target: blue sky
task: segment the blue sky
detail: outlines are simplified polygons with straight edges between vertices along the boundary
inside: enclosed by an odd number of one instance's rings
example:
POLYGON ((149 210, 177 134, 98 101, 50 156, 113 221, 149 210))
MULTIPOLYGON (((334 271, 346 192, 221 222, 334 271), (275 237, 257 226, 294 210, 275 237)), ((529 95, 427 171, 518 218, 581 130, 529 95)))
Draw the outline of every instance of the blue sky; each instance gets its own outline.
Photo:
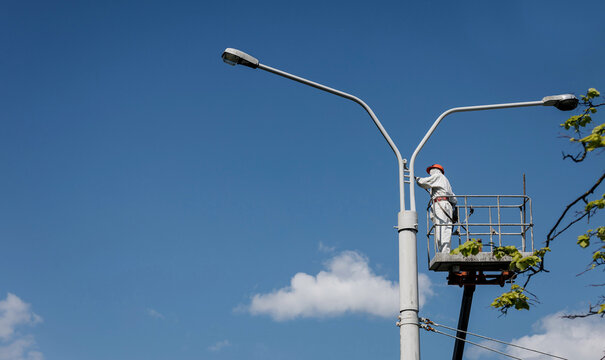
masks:
MULTIPOLYGON (((259 58, 261 62, 359 96, 371 106, 407 159, 435 118, 450 107, 532 100, 559 93, 583 93, 589 86, 604 90, 605 3, 548 1, 468 2, 341 1, 261 2, 131 1, 0 2, 0 117, 3 129, 0 133, 0 244, 0 359, 281 359, 398 358, 397 312, 390 313, 397 276, 396 214, 398 210, 396 160, 364 110, 351 102, 260 71, 224 65, 219 56, 226 47, 239 48, 259 58), (316 290, 316 303, 304 298, 316 290), (333 292, 340 287, 353 289, 348 293, 333 292)), ((558 126, 569 114, 542 107, 453 115, 441 125, 418 158, 418 172, 430 163, 442 163, 457 194, 521 194, 522 174, 526 173, 528 194, 533 198, 536 242, 541 242, 563 207, 603 171, 603 154, 579 165, 561 160, 561 151, 573 151, 558 126)), ((605 334, 604 322, 592 320, 561 323, 556 314, 583 310, 601 293, 587 284, 602 281, 602 273, 576 277, 588 261, 588 252, 575 246, 575 235, 588 227, 583 223, 555 243, 547 267, 552 271, 531 285, 541 303, 530 311, 501 316, 488 305, 501 289, 487 286, 476 291, 469 329, 488 336, 549 347, 571 340, 571 330, 587 333, 584 358, 599 358, 593 343, 605 334)), ((456 325, 462 289, 446 285, 445 274, 427 271, 424 236, 419 236, 418 255, 424 301, 420 314, 446 325, 456 325)), ((423 358, 451 357, 453 341, 438 334, 420 333, 423 358)), ((419 189, 418 209, 424 208, 428 197, 419 189)), ((470 358, 493 359, 490 354, 468 352, 470 358)), ((419 211, 421 235, 426 215, 419 211)))

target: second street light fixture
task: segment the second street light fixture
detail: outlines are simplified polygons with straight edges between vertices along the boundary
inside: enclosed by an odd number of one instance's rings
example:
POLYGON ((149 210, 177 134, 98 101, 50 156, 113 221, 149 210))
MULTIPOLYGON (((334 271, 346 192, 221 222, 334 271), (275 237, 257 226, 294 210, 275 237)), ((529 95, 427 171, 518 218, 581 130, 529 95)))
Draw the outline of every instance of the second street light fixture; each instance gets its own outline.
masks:
POLYGON ((568 111, 573 110, 578 106, 579 101, 574 95, 570 94, 562 94, 564 95, 547 96, 542 99, 543 105, 548 106, 554 106, 558 109, 562 111, 568 111))
POLYGON ((443 118, 452 113, 461 112, 532 106, 553 106, 561 110, 574 110, 578 104, 578 99, 573 95, 569 94, 548 96, 538 101, 453 108, 441 114, 431 127, 417 147, 412 155, 410 166, 410 210, 405 210, 404 168, 408 161, 403 159, 398 149, 370 107, 360 99, 352 95, 262 64, 254 57, 242 51, 228 47, 222 54, 223 61, 230 65, 241 65, 255 69, 258 68, 272 73, 339 96, 355 102, 362 106, 368 113, 396 156, 398 164, 399 176, 399 194, 400 210, 398 214, 399 258, 399 289, 400 303, 399 320, 397 324, 400 328, 400 359, 411 360, 420 360, 418 313, 419 309, 418 300, 417 233, 418 228, 414 186, 414 163, 417 155, 443 118))

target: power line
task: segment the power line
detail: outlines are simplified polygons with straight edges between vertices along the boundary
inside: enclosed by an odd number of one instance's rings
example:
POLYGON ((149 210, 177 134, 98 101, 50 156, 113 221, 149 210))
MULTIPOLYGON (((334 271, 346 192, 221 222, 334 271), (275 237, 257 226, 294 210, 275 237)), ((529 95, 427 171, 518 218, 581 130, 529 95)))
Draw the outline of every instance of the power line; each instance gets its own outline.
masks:
POLYGON ((564 360, 568 360, 568 359, 555 355, 554 355, 537 350, 510 343, 505 342, 497 339, 491 338, 470 332, 458 329, 444 325, 436 323, 427 318, 420 318, 420 321, 424 322, 428 324, 433 325, 437 327, 442 327, 451 330, 455 331, 459 331, 470 335, 482 338, 488 340, 496 342, 510 346, 538 353, 556 358, 564 360))
POLYGON ((524 360, 521 358, 519 358, 505 353, 474 342, 443 332, 435 329, 428 325, 424 324, 423 323, 420 327, 428 331, 430 331, 457 339, 471 344, 502 355, 513 359, 520 360, 524 360))

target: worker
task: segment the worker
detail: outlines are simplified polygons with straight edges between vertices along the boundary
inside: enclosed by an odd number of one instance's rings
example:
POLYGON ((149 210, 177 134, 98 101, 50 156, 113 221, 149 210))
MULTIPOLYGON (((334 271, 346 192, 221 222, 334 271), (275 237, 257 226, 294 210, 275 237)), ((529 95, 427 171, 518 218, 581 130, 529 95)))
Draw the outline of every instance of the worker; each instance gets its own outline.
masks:
POLYGON ((453 222, 453 210, 457 202, 455 195, 448 180, 445 176, 444 168, 438 164, 433 164, 426 169, 429 176, 424 178, 416 177, 416 181, 419 186, 430 191, 432 202, 431 220, 435 226, 435 240, 440 252, 449 254, 451 247, 450 246, 453 222))

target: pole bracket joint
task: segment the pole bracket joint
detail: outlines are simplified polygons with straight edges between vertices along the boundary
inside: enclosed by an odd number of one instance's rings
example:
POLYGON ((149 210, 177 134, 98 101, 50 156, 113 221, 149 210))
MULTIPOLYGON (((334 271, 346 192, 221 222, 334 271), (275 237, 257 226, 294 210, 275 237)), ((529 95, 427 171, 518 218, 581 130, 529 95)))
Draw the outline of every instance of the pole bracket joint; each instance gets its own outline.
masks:
POLYGON ((404 325, 409 325, 422 326, 416 321, 410 321, 411 319, 404 320, 403 316, 399 315, 397 318, 399 321, 396 322, 396 326, 399 327, 403 326, 404 325))
POLYGON ((396 227, 395 227, 399 233, 402 231, 411 231, 417 234, 418 230, 418 219, 416 211, 402 211, 398 213, 398 223, 396 227))

